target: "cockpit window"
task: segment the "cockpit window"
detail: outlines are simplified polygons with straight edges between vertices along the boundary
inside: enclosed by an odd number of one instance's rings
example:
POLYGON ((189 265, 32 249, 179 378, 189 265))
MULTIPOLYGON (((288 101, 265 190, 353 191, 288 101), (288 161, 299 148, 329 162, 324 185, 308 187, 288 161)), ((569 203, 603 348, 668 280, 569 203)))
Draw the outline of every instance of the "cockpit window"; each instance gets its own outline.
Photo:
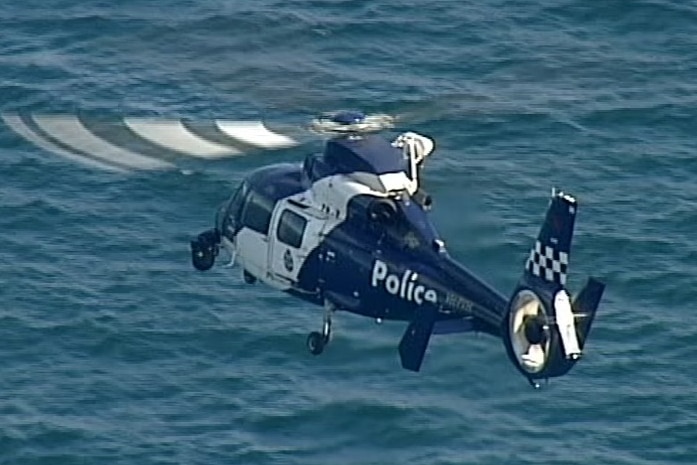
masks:
POLYGON ((303 237, 307 223, 306 219, 300 215, 290 210, 286 210, 281 214, 277 232, 277 236, 280 241, 290 246, 297 248, 301 246, 303 237))
POLYGON ((228 201, 221 205, 216 214, 216 226, 220 232, 231 239, 232 239, 241 226, 240 223, 240 219, 244 198, 248 190, 247 185, 244 183, 237 188, 228 201))
POLYGON ((247 199, 242 216, 242 225, 267 236, 269 230, 274 203, 272 200, 262 196, 255 192, 251 192, 247 199))

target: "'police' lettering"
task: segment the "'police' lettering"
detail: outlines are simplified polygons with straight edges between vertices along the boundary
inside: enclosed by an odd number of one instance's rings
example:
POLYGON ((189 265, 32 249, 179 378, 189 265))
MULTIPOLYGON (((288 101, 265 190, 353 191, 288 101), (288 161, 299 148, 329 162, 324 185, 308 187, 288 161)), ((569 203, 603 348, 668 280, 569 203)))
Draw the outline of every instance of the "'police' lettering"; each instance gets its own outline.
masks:
POLYGON ((390 294, 406 300, 421 305, 424 301, 437 304, 437 294, 435 290, 427 288, 418 282, 418 274, 408 269, 406 269, 401 277, 396 274, 390 273, 387 264, 380 260, 376 260, 373 267, 371 281, 371 287, 384 287, 385 291, 390 294))

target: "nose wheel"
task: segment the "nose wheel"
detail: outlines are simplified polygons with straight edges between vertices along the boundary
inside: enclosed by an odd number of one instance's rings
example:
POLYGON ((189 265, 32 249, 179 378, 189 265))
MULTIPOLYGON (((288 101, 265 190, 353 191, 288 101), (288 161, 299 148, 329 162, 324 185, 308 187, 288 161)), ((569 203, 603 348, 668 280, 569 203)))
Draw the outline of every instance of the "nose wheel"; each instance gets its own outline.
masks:
POLYGON ((325 346, 329 343, 331 336, 331 331, 332 321, 331 316, 334 309, 328 306, 325 313, 323 326, 321 332, 315 331, 312 332, 308 335, 306 343, 311 354, 318 355, 322 353, 325 346))

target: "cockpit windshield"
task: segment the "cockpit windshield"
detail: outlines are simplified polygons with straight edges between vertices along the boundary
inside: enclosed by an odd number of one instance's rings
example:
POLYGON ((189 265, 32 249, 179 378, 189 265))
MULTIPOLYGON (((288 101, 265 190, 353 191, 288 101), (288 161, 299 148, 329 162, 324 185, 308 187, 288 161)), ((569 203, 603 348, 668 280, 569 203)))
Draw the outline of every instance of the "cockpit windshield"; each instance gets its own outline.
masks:
POLYGON ((249 188, 247 183, 243 182, 233 193, 230 198, 219 207, 216 214, 215 224, 219 232, 224 236, 231 240, 241 227, 241 213, 245 198, 248 194, 249 188))

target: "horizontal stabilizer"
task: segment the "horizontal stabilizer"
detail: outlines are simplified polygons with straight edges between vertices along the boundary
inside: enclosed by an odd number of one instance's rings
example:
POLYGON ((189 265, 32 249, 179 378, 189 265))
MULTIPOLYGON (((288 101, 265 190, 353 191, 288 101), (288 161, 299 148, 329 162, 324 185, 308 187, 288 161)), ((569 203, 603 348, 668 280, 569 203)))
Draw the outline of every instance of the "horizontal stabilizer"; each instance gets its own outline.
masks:
POLYGON ((413 371, 419 372, 433 329, 438 310, 434 308, 425 309, 419 311, 414 319, 407 328, 403 336, 399 345, 399 352, 403 368, 413 371))
POLYGON ((464 318, 460 319, 453 319, 438 321, 434 325, 432 333, 435 335, 442 335, 458 333, 471 332, 476 330, 476 324, 472 318, 464 318))

